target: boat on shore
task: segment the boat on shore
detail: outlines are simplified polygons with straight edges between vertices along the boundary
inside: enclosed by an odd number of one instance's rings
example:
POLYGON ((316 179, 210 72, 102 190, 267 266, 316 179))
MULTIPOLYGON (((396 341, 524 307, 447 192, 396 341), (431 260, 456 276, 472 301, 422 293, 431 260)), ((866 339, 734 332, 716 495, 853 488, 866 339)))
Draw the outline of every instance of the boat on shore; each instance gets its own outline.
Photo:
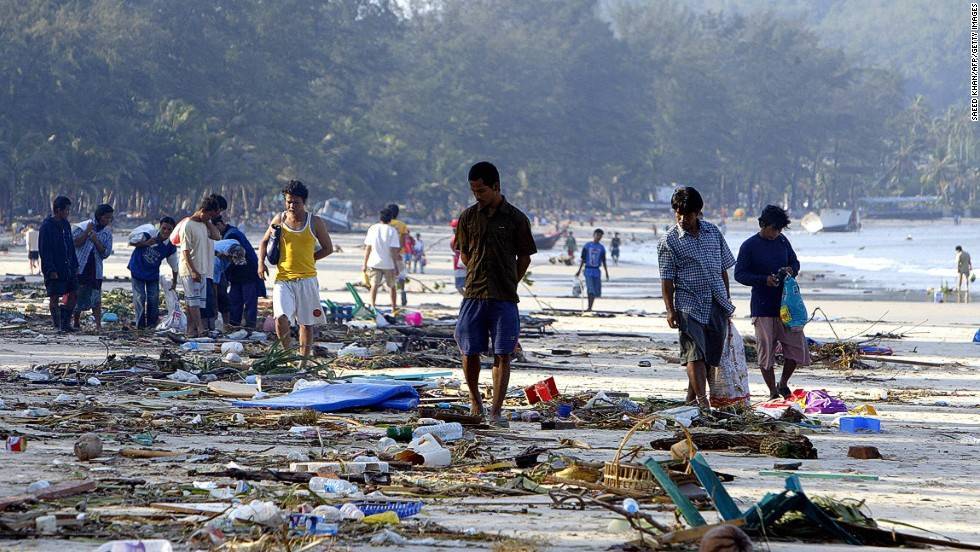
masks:
POLYGON ((563 233, 559 231, 558 232, 544 233, 534 233, 533 237, 536 248, 540 251, 549 250, 553 248, 563 233))
POLYGON ((330 198, 324 204, 316 213, 320 217, 327 223, 328 231, 333 232, 352 232, 352 202, 348 200, 344 201, 337 198, 330 198))
POLYGON ((856 209, 848 209, 831 208, 827 209, 822 209, 818 212, 810 212, 801 219, 800 223, 803 229, 810 233, 825 232, 853 232, 860 229, 860 217, 856 209))

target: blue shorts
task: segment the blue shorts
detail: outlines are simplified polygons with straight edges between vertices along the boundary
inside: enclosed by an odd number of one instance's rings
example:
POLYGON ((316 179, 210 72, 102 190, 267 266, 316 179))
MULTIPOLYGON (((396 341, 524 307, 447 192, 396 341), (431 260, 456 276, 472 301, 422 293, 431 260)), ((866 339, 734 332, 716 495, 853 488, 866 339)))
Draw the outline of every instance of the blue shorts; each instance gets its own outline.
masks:
POLYGON ((586 275, 585 279, 587 291, 587 295, 591 297, 601 297, 601 293, 602 283, 601 275, 594 276, 586 275))
POLYGON ((490 352, 489 344, 492 340, 492 350, 494 355, 509 355, 515 351, 520 331, 520 321, 517 304, 513 302, 489 299, 480 299, 464 298, 461 305, 455 331, 455 339, 463 355, 473 355, 490 352))

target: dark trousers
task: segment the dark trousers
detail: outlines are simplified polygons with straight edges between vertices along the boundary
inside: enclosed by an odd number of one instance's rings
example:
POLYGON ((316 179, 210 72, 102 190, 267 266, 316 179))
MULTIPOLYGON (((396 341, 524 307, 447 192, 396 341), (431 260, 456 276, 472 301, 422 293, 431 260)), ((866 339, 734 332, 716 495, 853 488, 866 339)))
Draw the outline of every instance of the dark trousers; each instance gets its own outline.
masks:
POLYGON ((135 317, 136 315, 137 328, 155 328, 159 318, 159 280, 155 280, 149 281, 133 278, 132 283, 135 317))
POLYGON ((230 302, 230 317, 229 324, 237 326, 241 325, 242 319, 244 314, 244 326, 251 328, 255 328, 257 317, 257 301, 259 294, 259 290, 258 286, 264 284, 254 280, 243 283, 231 283, 229 296, 230 302))

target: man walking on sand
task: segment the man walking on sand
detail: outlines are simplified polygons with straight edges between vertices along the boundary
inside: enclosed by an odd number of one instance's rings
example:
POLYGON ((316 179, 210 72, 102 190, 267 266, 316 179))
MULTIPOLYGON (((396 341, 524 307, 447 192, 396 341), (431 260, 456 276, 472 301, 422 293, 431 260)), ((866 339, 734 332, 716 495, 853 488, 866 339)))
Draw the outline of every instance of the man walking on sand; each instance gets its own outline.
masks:
POLYGON ((965 282, 966 292, 966 302, 969 302, 970 296, 970 274, 973 269, 970 254, 964 250, 959 244, 955 248, 955 259, 957 267, 958 280, 957 281, 957 298, 959 302, 963 300, 961 293, 962 288, 965 282))
POLYGON ((611 249, 610 253, 615 265, 619 266, 618 265, 618 261, 620 256, 621 240, 619 232, 614 232, 614 236, 611 241, 611 249))
POLYGON ((179 227, 180 254, 179 275, 184 292, 187 309, 187 325, 186 336, 192 338, 205 334, 205 329, 201 311, 206 308, 209 280, 213 278, 214 262, 214 240, 220 240, 220 233, 210 220, 219 215, 220 208, 218 200, 212 196, 207 196, 201 202, 198 210, 179 227))
POLYGON ((49 308, 54 328, 60 333, 71 332, 71 316, 76 305, 78 281, 77 272, 78 266, 71 226, 68 220, 71 202, 67 197, 59 196, 53 200, 52 214, 45 219, 40 227, 38 244, 41 270, 49 301, 49 308), (65 305, 59 305, 60 297, 65 297, 65 305))
POLYGON ((273 217, 260 245, 258 274, 263 281, 267 275, 266 258, 268 246, 276 225, 280 225, 279 254, 276 279, 273 290, 273 309, 276 322, 276 332, 282 347, 288 349, 291 345, 291 324, 299 325, 299 354, 308 358, 312 351, 314 326, 323 324, 325 320, 320 300, 316 266, 316 261, 333 253, 333 245, 324 220, 305 210, 309 192, 305 185, 297 180, 290 180, 282 190, 286 211, 273 217))
POLYGON ((609 277, 604 246, 600 243, 604 233, 602 229, 596 229, 593 234, 593 241, 586 244, 581 251, 580 265, 575 276, 579 278, 584 265, 588 302, 587 312, 591 312, 596 298, 601 296, 602 275, 600 271, 600 267, 604 268, 607 282, 609 277))
POLYGON ((663 298, 666 308, 668 325, 680 331, 680 359, 686 366, 689 382, 687 401, 698 405, 703 410, 711 409, 707 395, 707 367, 719 365, 729 331, 729 319, 736 307, 731 303, 727 270, 735 264, 735 259, 719 230, 713 225, 700 219, 704 204, 700 193, 692 187, 681 187, 673 193, 671 204, 677 223, 665 233, 658 244, 658 255, 663 298))
POLYGON ((465 289, 456 326, 455 337, 463 358, 463 369, 470 396, 472 415, 485 415, 479 386, 480 354, 492 351, 494 355, 493 376, 493 401, 490 411, 490 422, 500 427, 509 426, 501 411, 509 380, 510 358, 516 347, 520 330, 517 287, 529 267, 531 255, 537 252, 528 218, 502 196, 498 171, 493 164, 483 161, 472 166, 468 175, 469 185, 477 203, 464 210, 458 218, 455 241, 467 271, 465 289))
POLYGON ((398 264, 401 249, 398 231, 391 225, 392 215, 388 209, 382 209, 379 214, 379 222, 370 227, 364 241, 366 247, 362 271, 367 273, 370 268, 371 289, 370 294, 370 302, 372 309, 376 309, 377 294, 382 282, 389 288, 393 315, 397 308, 397 300, 396 279, 399 273, 398 264))
POLYGON ((791 393, 788 383, 796 367, 810 365, 811 359, 802 327, 787 328, 780 317, 783 282, 785 275, 796 276, 800 268, 800 263, 789 241, 781 232, 789 225, 789 218, 784 209, 768 204, 763 210, 759 218, 760 231, 745 241, 740 247, 734 272, 734 276, 737 281, 752 288, 750 308, 757 341, 759 367, 770 393, 770 398, 789 397, 791 393), (784 362, 778 385, 774 373, 776 344, 781 345, 784 362))
POLYGON ((572 231, 568 229, 567 236, 565 242, 565 246, 569 260, 570 265, 574 260, 575 255, 575 251, 577 247, 577 243, 572 231))

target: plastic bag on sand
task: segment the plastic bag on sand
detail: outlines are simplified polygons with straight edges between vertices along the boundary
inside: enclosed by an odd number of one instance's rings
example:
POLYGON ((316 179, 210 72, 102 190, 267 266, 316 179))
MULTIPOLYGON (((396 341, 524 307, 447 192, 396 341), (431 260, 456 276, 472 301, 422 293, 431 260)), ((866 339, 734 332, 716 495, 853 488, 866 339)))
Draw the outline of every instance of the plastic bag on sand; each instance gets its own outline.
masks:
POLYGON ((258 500, 254 500, 247 505, 241 505, 231 510, 228 515, 228 519, 232 521, 238 521, 249 522, 274 527, 282 524, 284 520, 281 512, 277 506, 271 502, 258 500))
POLYGON ((712 406, 724 406, 740 404, 748 405, 750 401, 749 381, 743 340, 736 328, 732 324, 730 337, 723 353, 719 366, 711 368, 708 380, 710 391, 710 401, 712 406))
POLYGON ((101 545, 95 552, 173 552, 173 547, 169 541, 162 539, 152 539, 150 540, 120 540, 108 542, 101 545))
MULTIPOLYGON (((169 282, 165 286, 165 301, 167 309, 167 314, 159 323, 156 327, 157 330, 172 330, 181 333, 186 332, 187 320, 181 307, 177 292, 170 287, 169 282)), ((161 282, 167 282, 163 278, 161 282)))
POLYGON ((221 344, 221 352, 224 356, 229 353, 235 353, 239 355, 244 354, 244 346, 240 343, 236 341, 229 341, 221 344))

